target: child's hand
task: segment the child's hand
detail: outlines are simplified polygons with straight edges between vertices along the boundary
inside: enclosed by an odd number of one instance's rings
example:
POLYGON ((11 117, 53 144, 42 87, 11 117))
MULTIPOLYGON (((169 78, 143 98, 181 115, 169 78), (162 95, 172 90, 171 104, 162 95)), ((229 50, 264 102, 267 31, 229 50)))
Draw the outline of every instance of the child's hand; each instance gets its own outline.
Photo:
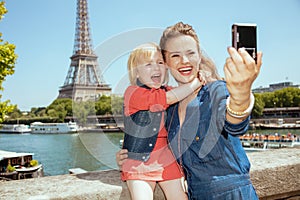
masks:
POLYGON ((201 70, 198 72, 198 78, 202 87, 203 86, 206 84, 209 77, 210 75, 211 77, 211 73, 207 71, 201 70))
POLYGON ((116 153, 116 162, 120 169, 122 168, 122 166, 128 157, 128 150, 126 149, 122 149, 116 153))

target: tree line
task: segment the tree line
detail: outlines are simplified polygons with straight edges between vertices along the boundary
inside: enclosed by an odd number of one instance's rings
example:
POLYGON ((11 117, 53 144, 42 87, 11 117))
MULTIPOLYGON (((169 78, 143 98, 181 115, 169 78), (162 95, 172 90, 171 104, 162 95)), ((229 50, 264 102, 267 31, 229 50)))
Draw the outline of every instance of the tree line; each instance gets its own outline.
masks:
POLYGON ((255 103, 254 108, 252 112, 252 116, 254 117, 258 117, 262 116, 264 107, 265 108, 272 108, 293 107, 300 107, 300 90, 299 88, 287 87, 289 88, 284 88, 273 92, 257 93, 254 94, 255 98, 255 103))
MULTIPOLYGON (((62 122, 66 121, 66 118, 76 118, 79 122, 83 124, 87 123, 88 116, 103 115, 123 115, 123 97, 117 96, 116 95, 108 96, 103 95, 96 101, 75 102, 70 99, 57 99, 52 102, 49 106, 45 107, 33 107, 26 115, 22 112, 16 107, 8 116, 9 116, 5 122, 9 123, 22 122, 28 124, 35 121, 50 122, 62 122)), ((285 88, 274 92, 258 93, 254 93, 255 99, 255 103, 252 115, 255 119, 263 115, 263 108, 290 107, 300 107, 300 88, 285 88)))
POLYGON ((86 124, 88 116, 103 115, 121 115, 123 112, 123 97, 118 96, 114 95, 108 96, 103 95, 96 101, 88 101, 76 102, 71 99, 67 98, 63 98, 55 99, 49 106, 45 107, 33 107, 30 111, 25 113, 20 110, 16 107, 8 116, 4 122, 5 123, 20 123, 29 124, 35 121, 48 122, 63 122, 67 121, 67 118, 75 118, 81 124, 86 124))

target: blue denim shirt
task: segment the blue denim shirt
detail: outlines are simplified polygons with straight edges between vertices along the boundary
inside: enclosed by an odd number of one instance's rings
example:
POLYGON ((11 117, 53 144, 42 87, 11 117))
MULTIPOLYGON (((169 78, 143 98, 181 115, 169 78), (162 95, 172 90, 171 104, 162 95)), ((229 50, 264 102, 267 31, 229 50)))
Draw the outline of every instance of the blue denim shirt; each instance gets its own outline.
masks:
POLYGON ((187 105, 185 120, 180 128, 178 113, 178 103, 169 107, 166 123, 166 127, 168 131, 168 137, 171 148, 178 162, 183 168, 187 179, 189 199, 258 199, 249 178, 250 163, 241 144, 238 136, 244 134, 248 128, 249 118, 239 124, 232 124, 226 121, 226 99, 229 94, 224 81, 217 81, 208 84, 201 89, 195 99, 187 105))
POLYGON ((150 159, 150 154, 155 146, 158 134, 160 130, 161 121, 164 111, 158 112, 140 111, 130 116, 124 116, 124 136, 123 149, 128 149, 128 157, 132 159, 139 160, 145 162, 150 159))
MULTIPOLYGON (((164 110, 162 111, 152 112, 148 110, 142 110, 129 116, 124 116, 124 136, 123 149, 128 149, 128 158, 139 160, 145 162, 149 160, 150 154, 153 150, 156 143, 158 134, 160 130, 161 121, 163 115, 167 114, 164 110)), ((137 78, 137 85, 150 90, 151 88, 143 84, 137 78)), ((167 89, 163 86, 160 88, 165 90, 167 89)))

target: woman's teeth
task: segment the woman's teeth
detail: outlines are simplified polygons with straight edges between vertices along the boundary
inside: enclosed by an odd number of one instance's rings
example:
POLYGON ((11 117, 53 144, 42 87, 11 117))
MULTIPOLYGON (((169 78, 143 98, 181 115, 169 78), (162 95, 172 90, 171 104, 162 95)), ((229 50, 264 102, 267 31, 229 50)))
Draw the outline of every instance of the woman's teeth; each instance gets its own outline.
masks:
POLYGON ((178 71, 183 74, 189 74, 191 72, 192 68, 193 67, 181 67, 183 68, 179 68, 178 71))

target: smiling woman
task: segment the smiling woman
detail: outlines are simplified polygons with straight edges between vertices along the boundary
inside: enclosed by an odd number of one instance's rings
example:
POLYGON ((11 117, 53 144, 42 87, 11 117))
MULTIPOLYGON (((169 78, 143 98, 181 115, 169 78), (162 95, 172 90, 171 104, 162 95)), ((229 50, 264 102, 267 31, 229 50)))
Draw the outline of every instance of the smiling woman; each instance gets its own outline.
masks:
MULTIPOLYGON (((190 25, 180 22, 165 29, 161 38, 160 44, 165 61, 175 79, 180 86, 179 88, 192 81, 197 76, 199 71, 204 71, 205 76, 208 76, 208 83, 202 87, 195 89, 195 91, 174 105, 170 105, 167 111, 167 118, 165 123, 169 145, 178 163, 182 167, 188 186, 188 195, 189 199, 248 199, 254 200, 258 198, 249 176, 250 164, 245 152, 241 144, 238 136, 246 133, 250 119, 249 115, 253 105, 253 98, 250 92, 252 84, 258 75, 262 62, 262 52, 258 53, 257 64, 251 56, 243 49, 227 48, 229 56, 224 66, 224 70, 226 81, 218 80, 217 72, 215 65, 203 56, 200 51, 200 46, 198 38, 194 30, 190 25), (230 108, 231 115, 228 114, 230 108)), ((122 166, 126 165, 127 150, 121 150, 117 155, 117 163, 122 166)), ((130 149, 126 146, 122 147, 129 150, 128 155, 130 157, 130 149)), ((137 130, 142 133, 145 131, 137 130)), ((141 152, 145 152, 143 148, 141 152)))
POLYGON ((192 37, 178 36, 180 37, 175 37, 173 38, 167 43, 165 48, 169 50, 164 52, 165 58, 167 63, 171 66, 172 66, 172 71, 171 72, 173 76, 179 84, 193 80, 196 77, 199 70, 199 65, 201 61, 199 52, 197 46, 194 41, 192 37), (183 78, 186 80, 181 80, 183 78), (182 44, 186 44, 187 45, 182 45, 182 44), (177 74, 180 73, 180 75, 177 74))
POLYGON ((248 106, 247 111, 253 108, 250 97, 250 89, 252 84, 259 72, 261 64, 261 53, 259 54, 257 66, 251 56, 244 50, 235 51, 232 47, 228 49, 229 56, 224 67, 226 82, 217 80, 215 65, 204 59, 205 57, 200 54, 200 47, 199 40, 191 25, 180 22, 165 29, 161 41, 161 47, 164 51, 165 60, 171 70, 172 74, 179 85, 186 83, 193 79, 199 70, 205 71, 207 75, 211 75, 208 84, 173 106, 169 107, 166 123, 168 130, 168 138, 170 142, 170 146, 179 163, 184 169, 188 185, 188 194, 190 199, 258 199, 254 189, 249 178, 249 172, 250 164, 237 136, 247 131, 249 120, 249 112, 242 112, 244 110, 238 110, 248 106), (228 115, 229 106, 237 111, 241 111, 241 116, 235 115, 233 117, 228 115), (230 102, 226 105, 226 100, 230 94, 230 102))
POLYGON ((194 77, 190 82, 177 88, 172 89, 166 86, 167 78, 167 70, 159 47, 153 43, 148 43, 139 46, 132 51, 128 60, 128 67, 129 77, 131 84, 126 90, 124 96, 124 123, 125 133, 123 147, 127 149, 129 158, 122 167, 122 180, 126 181, 131 194, 132 199, 152 199, 156 181, 161 186, 165 194, 168 199, 187 199, 182 187, 180 180, 183 174, 176 162, 174 157, 167 145, 167 133, 164 124, 165 111, 169 105, 183 99, 184 98, 202 85, 199 79, 194 77))

